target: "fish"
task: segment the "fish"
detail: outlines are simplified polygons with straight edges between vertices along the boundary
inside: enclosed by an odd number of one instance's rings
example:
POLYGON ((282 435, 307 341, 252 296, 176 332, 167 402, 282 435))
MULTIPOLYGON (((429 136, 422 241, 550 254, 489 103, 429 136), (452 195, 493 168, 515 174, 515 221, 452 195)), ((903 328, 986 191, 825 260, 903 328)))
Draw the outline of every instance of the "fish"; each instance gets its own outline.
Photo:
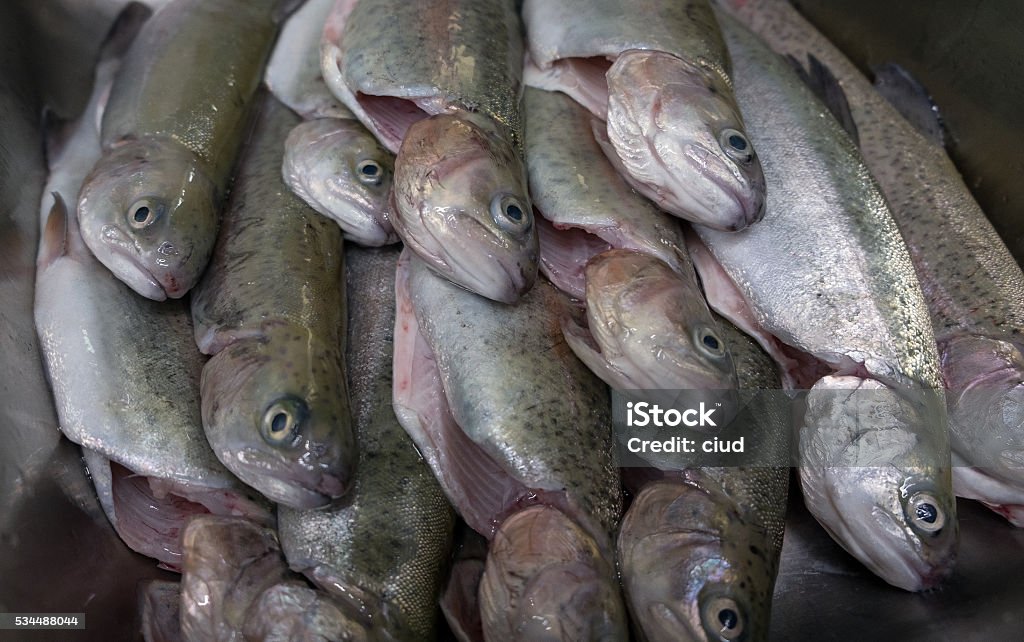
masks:
MULTIPOLYGON (((530 564, 529 523, 541 530, 574 523, 572 548, 584 547, 594 554, 579 561, 588 571, 577 583, 550 585, 544 575, 545 563, 534 566, 538 588, 550 598, 548 615, 566 618, 564 623, 550 622, 552 628, 594 625, 595 630, 625 631, 624 609, 615 584, 610 537, 621 511, 621 493, 612 441, 608 389, 571 353, 560 330, 561 295, 549 284, 540 281, 516 306, 507 306, 479 297, 434 274, 411 253, 405 253, 396 273, 396 292, 394 408, 397 417, 427 461, 452 504, 470 527, 493 542, 512 519, 508 530, 508 564, 530 564), (578 605, 575 597, 592 593, 608 597, 603 600, 578 605), (533 507, 541 507, 550 518, 517 517, 533 507)), ((510 632, 503 623, 483 618, 484 638, 506 640, 510 632)), ((511 577, 500 574, 496 582, 503 583, 511 577)), ((561 537, 557 531, 544 537, 561 537)))
POLYGON ((397 153, 389 220, 403 243, 446 278, 489 299, 510 303, 519 299, 536 281, 538 241, 522 155, 523 129, 521 102, 522 45, 519 20, 512 0, 446 0, 432 3, 384 2, 357 2, 339 1, 325 26, 321 48, 323 76, 331 89, 387 149, 397 153))
POLYGON ((239 167, 211 264, 190 299, 197 345, 204 353, 212 355, 202 374, 202 418, 206 435, 218 458, 241 479, 275 502, 297 508, 322 507, 343 496, 351 486, 357 459, 343 360, 345 325, 344 256, 340 229, 292 194, 282 182, 279 165, 286 136, 300 119, 269 94, 262 95, 254 131, 239 167))
POLYGON ((360 459, 352 489, 341 505, 321 510, 298 510, 281 506, 278 511, 280 543, 292 570, 303 573, 337 603, 350 622, 349 636, 373 639, 419 640, 436 638, 437 604, 453 538, 454 513, 433 474, 397 420, 391 402, 395 303, 393 292, 398 248, 364 249, 350 246, 346 251, 349 305, 347 368, 356 436, 360 459))
MULTIPOLYGON (((837 79, 857 132, 862 156, 890 205, 894 219, 908 247, 926 301, 938 347, 949 413, 954 489, 958 495, 981 500, 1018 526, 1024 527, 1024 419, 1020 409, 1024 377, 1024 273, 993 228, 944 149, 931 102, 912 89, 902 103, 890 104, 847 58, 786 2, 748 1, 723 3, 743 23, 762 36, 773 49, 802 63, 812 56, 837 79), (919 128, 900 115, 917 106, 919 128)), ((892 73, 879 73, 876 82, 890 80, 907 85, 892 73)))
MULTIPOLYGON (((953 569, 958 537, 950 473, 950 455, 938 355, 924 298, 908 252, 886 202, 849 137, 784 60, 726 15, 718 16, 732 56, 737 99, 745 115, 748 132, 758 149, 769 186, 765 219, 758 225, 733 235, 695 225, 697 235, 732 282, 732 293, 704 278, 709 303, 726 315, 736 306, 748 306, 752 315, 732 317, 738 325, 755 321, 750 333, 766 332, 790 348, 812 357, 819 367, 800 373, 808 389, 799 440, 801 482, 807 507, 837 542, 885 581, 916 592, 938 585, 953 569)), ((704 274, 700 259, 691 251, 699 273, 704 274)))
POLYGON ((338 223, 345 238, 365 246, 378 246, 396 243, 399 239, 389 217, 390 197, 394 173, 394 156, 380 145, 372 135, 354 118, 319 118, 300 123, 293 128, 285 141, 282 168, 283 180, 292 191, 316 211, 338 223))
POLYGON ((353 115, 329 90, 321 72, 320 57, 320 40, 324 25, 335 4, 335 0, 305 0, 284 23, 266 66, 264 82, 268 90, 282 103, 307 120, 327 118, 354 119, 353 115))
POLYGON ((180 583, 161 580, 148 580, 140 586, 138 599, 142 622, 141 631, 145 642, 177 642, 182 640, 179 621, 180 583))
POLYGON ((416 123, 409 129, 417 135, 414 143, 408 137, 395 161, 394 183, 391 198, 392 224, 406 246, 438 273, 454 283, 491 300, 507 303, 517 302, 537 282, 539 241, 532 208, 527 195, 527 179, 521 158, 510 148, 503 146, 482 119, 442 114, 416 123))
POLYGON ((294 640, 350 640, 354 629, 340 605, 324 593, 310 588, 303 582, 293 580, 276 584, 262 593, 251 608, 254 616, 247 621, 242 631, 244 639, 261 640, 268 642, 290 642, 294 640))
POLYGON ((441 609, 449 628, 456 639, 460 642, 478 642, 484 640, 479 601, 479 586, 485 567, 489 544, 485 538, 461 521, 456 528, 456 544, 449 573, 440 602, 441 609))
POLYGON ((527 34, 528 59, 524 76, 527 85, 569 94, 607 124, 607 141, 601 147, 632 187, 671 215, 726 231, 739 230, 758 222, 764 215, 765 181, 756 150, 745 132, 744 120, 733 94, 730 58, 708 0, 633 3, 620 0, 572 0, 556 3, 539 0, 525 0, 522 11, 527 34))
POLYGON ((486 640, 628 640, 623 607, 617 584, 605 579, 615 574, 613 568, 591 536, 557 509, 546 506, 531 506, 512 515, 502 523, 491 544, 479 589, 482 626, 486 640))
POLYGON ((98 260, 140 295, 156 300, 183 297, 196 283, 207 264, 216 239, 219 212, 230 181, 233 166, 246 133, 248 117, 278 26, 281 0, 247 2, 240 0, 184 0, 164 5, 143 26, 127 53, 114 81, 103 117, 101 141, 105 152, 85 179, 77 202, 83 238, 98 260))
POLYGON ((184 562, 181 584, 180 620, 182 637, 187 640, 243 640, 242 630, 254 619, 262 619, 268 616, 253 609, 263 593, 275 585, 292 579, 284 560, 275 530, 240 520, 222 517, 203 516, 191 519, 182 535, 184 562))
POLYGON ((618 534, 617 551, 626 599, 633 621, 647 640, 768 639, 772 596, 782 548, 789 476, 789 447, 788 402, 777 394, 780 382, 775 362, 752 340, 725 319, 719 319, 724 338, 732 347, 744 409, 735 420, 748 441, 757 440, 757 461, 736 462, 734 466, 689 468, 681 472, 627 471, 626 477, 645 481, 639 485, 618 534))
POLYGON ((82 448, 102 507, 116 530, 129 547, 173 569, 181 565, 179 533, 185 519, 199 513, 239 515, 264 523, 271 518, 265 504, 218 461, 202 433, 198 384, 204 360, 194 344, 191 320, 184 302, 159 303, 140 297, 106 270, 87 249, 79 231, 74 211, 68 211, 62 198, 57 198, 49 216, 39 255, 35 301, 35 322, 46 372, 54 397, 62 433, 82 448))

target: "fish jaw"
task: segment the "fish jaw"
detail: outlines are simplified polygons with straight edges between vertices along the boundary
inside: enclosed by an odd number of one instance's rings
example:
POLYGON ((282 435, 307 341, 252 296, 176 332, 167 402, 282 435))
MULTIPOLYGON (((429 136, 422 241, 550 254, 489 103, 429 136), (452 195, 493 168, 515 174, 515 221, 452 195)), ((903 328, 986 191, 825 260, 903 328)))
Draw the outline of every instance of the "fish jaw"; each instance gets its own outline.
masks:
POLYGON ((347 492, 353 481, 356 457, 347 401, 347 387, 339 367, 340 357, 314 339, 305 330, 286 326, 270 329, 263 339, 241 341, 228 345, 209 361, 204 368, 201 382, 202 416, 207 438, 221 462, 244 482, 274 501, 295 508, 319 508, 327 505, 347 492))
POLYGON ((480 117, 469 114, 440 114, 418 122, 411 127, 396 158, 392 211, 392 223, 405 244, 437 273, 455 283, 480 295, 499 302, 514 303, 535 284, 538 271, 539 242, 522 161, 511 145, 480 117))
POLYGON ((738 231, 758 222, 764 217, 766 185, 759 160, 744 130, 743 121, 728 83, 714 73, 662 52, 628 51, 621 55, 607 73, 609 92, 607 122, 611 148, 605 152, 634 188, 670 214, 723 231, 738 231))
POLYGON ((611 566, 603 557, 598 544, 560 511, 546 506, 533 506, 511 516, 505 520, 492 541, 480 587, 480 603, 485 639, 564 640, 627 640, 624 610, 611 566))
POLYGON ((387 214, 394 167, 394 156, 378 144, 358 121, 342 119, 318 119, 301 123, 291 131, 285 143, 285 153, 282 168, 283 179, 292 191, 317 211, 338 223, 346 238, 365 246, 381 246, 397 242, 398 238, 387 214))
POLYGON ((704 640, 767 639, 769 616, 775 565, 768 557, 770 546, 765 531, 743 519, 736 502, 719 490, 695 484, 668 481, 648 483, 637 496, 623 520, 618 539, 618 554, 627 601, 634 620, 646 640, 704 640))
POLYGON ((940 350, 943 375, 946 384, 952 448, 970 465, 982 469, 988 474, 1024 490, 1024 352, 1018 343, 980 336, 962 336, 940 343, 940 350))
POLYGON ((914 422, 938 420, 881 382, 852 376, 827 376, 818 381, 807 395, 807 408, 800 437, 800 476, 807 508, 840 545, 886 582, 909 591, 920 591, 935 587, 952 572, 959 540, 949 463, 929 461, 922 453, 930 448, 912 429, 914 422))
MULTIPOLYGON (((736 391, 737 385, 734 365, 730 354, 695 280, 687 281, 658 258, 631 250, 611 250, 591 258, 586 268, 586 298, 589 329, 611 367, 622 375, 621 380, 610 384, 620 389, 736 391)), ((736 406, 734 397, 729 407, 736 406)))
POLYGON ((138 140, 125 143, 109 150, 97 164, 83 185, 79 203, 80 224, 84 240, 98 260, 120 279, 141 295, 154 300, 183 297, 198 280, 211 255, 216 236, 220 205, 218 190, 191 152, 172 142, 138 140))

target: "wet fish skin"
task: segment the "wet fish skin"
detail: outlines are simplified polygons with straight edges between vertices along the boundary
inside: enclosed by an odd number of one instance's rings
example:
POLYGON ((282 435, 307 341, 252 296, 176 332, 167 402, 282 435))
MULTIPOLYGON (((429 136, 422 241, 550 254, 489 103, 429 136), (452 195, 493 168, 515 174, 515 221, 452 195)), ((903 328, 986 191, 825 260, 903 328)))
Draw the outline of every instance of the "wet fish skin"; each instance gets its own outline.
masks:
POLYGON ((526 75, 528 84, 566 91, 607 123, 608 143, 602 147, 632 187, 672 215, 724 230, 738 230, 758 222, 764 214, 765 181, 755 150, 744 132, 743 118, 733 96, 729 55, 708 0, 662 1, 637 3, 618 0, 572 0, 557 3, 529 0, 523 6, 529 52, 526 75))
POLYGON ((338 222, 346 238, 365 246, 377 246, 395 243, 398 239, 388 215, 389 202, 394 170, 394 157, 355 119, 321 118, 300 123, 290 132, 286 141, 282 172, 284 180, 291 190, 319 213, 338 222))
POLYGON ((758 147, 769 187, 765 222, 737 234, 727 234, 697 226, 697 233, 729 274, 760 326, 783 342, 826 363, 838 375, 818 380, 809 394, 800 443, 802 480, 808 507, 842 545, 890 583, 912 591, 930 587, 951 571, 956 547, 955 506, 950 485, 950 463, 938 357, 924 299, 908 253, 887 206, 852 142, 782 59, 777 57, 724 14, 719 20, 731 52, 738 100, 746 116, 747 131, 758 147), (917 528, 917 512, 905 488, 924 487, 939 531, 924 532, 917 528), (878 421, 861 421, 861 413, 871 407, 884 412, 878 421), (866 528, 863 524, 877 524, 874 512, 886 515, 883 526, 866 528), (857 437, 867 430, 873 439, 857 437))
POLYGON ((432 473, 396 419, 392 405, 392 361, 395 309, 393 290, 398 248, 366 249, 347 247, 349 308, 348 374, 360 460, 353 488, 342 505, 324 510, 297 510, 279 507, 279 530, 283 549, 293 570, 304 572, 312 581, 338 601, 352 623, 350 634, 385 639, 428 639, 436 635, 437 601, 453 535, 454 513, 432 473))
POLYGON ((160 580, 149 580, 140 587, 138 599, 139 604, 138 609, 142 616, 141 631, 145 642, 177 642, 182 640, 179 621, 180 583, 160 580))
POLYGON ((246 621, 242 630, 244 639, 268 642, 320 642, 328 640, 342 640, 348 641, 366 640, 337 603, 324 593, 310 588, 302 581, 287 581, 275 585, 263 592, 251 608, 253 616, 246 621))
POLYGON ((940 142, 923 136, 873 88, 859 70, 786 2, 753 0, 744 3, 724 2, 724 6, 767 41, 772 48, 804 62, 811 53, 836 76, 845 95, 859 135, 859 145, 865 161, 885 195, 908 247, 924 293, 939 348, 950 416, 950 437, 955 460, 954 483, 958 494, 994 503, 1024 506, 1024 467, 1021 463, 1024 440, 1018 407, 1024 376, 1024 347, 1019 336, 1024 329, 1024 274, 990 224, 940 142))
POLYGON ((521 157, 505 144, 485 120, 476 117, 442 114, 420 121, 411 127, 396 158, 392 207, 392 223, 406 245, 437 273, 459 285, 489 299, 512 304, 533 286, 537 278, 539 243, 528 193, 526 173, 521 157))
POLYGON ((738 421, 749 422, 748 440, 758 443, 764 465, 710 467, 663 474, 655 471, 654 480, 644 485, 631 504, 618 533, 618 556, 628 607, 646 640, 713 639, 719 636, 731 639, 767 639, 772 593, 782 546, 789 474, 788 406, 775 396, 759 397, 759 390, 777 391, 780 384, 776 366, 764 351, 729 322, 719 318, 724 338, 735 357, 741 395, 753 414, 740 414, 738 421))
POLYGON ((322 70, 329 87, 384 145, 396 154, 410 123, 438 113, 477 113, 489 120, 511 147, 521 151, 523 131, 520 103, 523 53, 519 19, 513 0, 444 0, 428 3, 388 0, 360 3, 347 0, 337 3, 325 29, 322 47, 322 70))
POLYGON ((196 342, 204 352, 214 355, 204 369, 202 378, 203 422, 207 437, 221 461, 241 479, 275 501, 299 508, 324 506, 345 493, 350 486, 356 459, 342 358, 345 327, 344 262, 340 229, 332 222, 316 213, 288 190, 281 177, 280 163, 285 139, 299 118, 267 93, 261 99, 256 127, 239 167, 213 259, 191 299, 196 342))
POLYGON ((480 606, 485 640, 627 640, 626 619, 613 570, 594 539, 557 509, 543 506, 532 506, 513 515, 504 521, 493 539, 480 585, 480 606))
POLYGON ((409 288, 418 324, 434 354, 451 410, 462 431, 507 473, 528 488, 566 493, 574 511, 570 516, 593 534, 612 533, 620 512, 621 498, 612 444, 609 389, 578 360, 565 343, 560 326, 561 295, 550 285, 541 281, 518 305, 509 307, 479 297, 433 274, 427 266, 412 256, 409 267, 409 288), (575 443, 570 450, 556 444, 575 443))
POLYGON ((113 87, 103 119, 102 138, 105 153, 85 180, 79 202, 83 235, 90 248, 104 265, 141 295, 151 299, 180 298, 197 282, 210 256, 215 241, 219 210, 229 182, 231 169, 245 133, 248 110, 262 76, 262 70, 276 32, 278 0, 262 0, 258 2, 186 0, 164 6, 143 27, 125 57, 113 87))

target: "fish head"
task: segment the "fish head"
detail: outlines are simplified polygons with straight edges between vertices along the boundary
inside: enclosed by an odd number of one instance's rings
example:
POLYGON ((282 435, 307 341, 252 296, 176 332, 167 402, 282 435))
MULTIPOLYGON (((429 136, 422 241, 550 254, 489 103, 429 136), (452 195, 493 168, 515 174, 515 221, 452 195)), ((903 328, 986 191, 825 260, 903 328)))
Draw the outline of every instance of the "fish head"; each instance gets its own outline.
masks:
POLYGON ((719 74, 662 52, 646 51, 628 51, 620 56, 607 73, 609 93, 607 122, 609 139, 614 152, 608 154, 633 187, 671 214, 722 231, 737 231, 757 222, 764 216, 766 185, 760 162, 752 142, 745 132, 743 120, 729 83, 719 74))
POLYGON ((406 245, 436 272, 453 282, 489 299, 512 304, 534 285, 538 271, 539 242, 522 160, 512 145, 484 118, 472 113, 436 115, 417 122, 409 129, 396 159, 392 210, 394 226, 406 245))
POLYGON ((302 122, 291 131, 285 143, 285 154, 282 168, 284 180, 294 192, 318 211, 339 223, 346 237, 364 245, 378 246, 393 243, 398 240, 387 213, 394 169, 394 156, 380 145, 357 120, 325 118, 302 122))
POLYGON ((951 573, 956 556, 958 529, 947 445, 929 442, 924 432, 914 428, 928 422, 946 422, 941 396, 891 388, 877 381, 850 376, 824 376, 808 394, 803 428, 800 434, 801 480, 806 506, 836 541, 877 575, 894 586, 915 592, 935 587, 951 573))
POLYGON ((766 638, 776 565, 765 529, 746 519, 735 501, 712 484, 706 486, 674 481, 660 481, 647 484, 634 500, 621 526, 617 546, 623 581, 633 619, 647 640, 746 640, 766 638))
POLYGON ((348 642, 366 642, 377 639, 374 631, 358 617, 352 617, 346 613, 346 604, 332 599, 324 593, 310 588, 302 582, 289 581, 277 584, 264 591, 252 605, 242 631, 246 639, 273 640, 297 639, 314 640, 344 640, 348 642))
POLYGON ((940 347, 944 377, 946 381, 952 448, 972 466, 1011 483, 1024 483, 1024 352, 1019 344, 1011 341, 979 336, 965 336, 944 342, 940 347))
POLYGON ((125 143, 108 151, 94 168, 83 184, 79 202, 80 224, 84 240, 98 260, 140 295, 156 300, 181 297, 195 285, 208 261, 214 246, 221 202, 218 190, 190 151, 172 144, 139 140, 125 143))
POLYGON ((603 353, 626 378, 624 384, 633 389, 662 390, 698 390, 713 394, 719 391, 732 402, 729 407, 735 408, 736 374, 731 354, 692 274, 687 278, 656 257, 630 250, 610 250, 591 259, 586 268, 586 290, 588 322, 591 334, 603 353))
POLYGON ((626 639, 625 624, 626 618, 613 570, 595 540, 556 508, 537 505, 517 512, 504 521, 492 541, 479 589, 481 614, 487 639, 523 639, 554 642, 565 640, 599 640, 608 641, 626 639))
POLYGON ((325 506, 346 493, 352 483, 356 459, 354 442, 351 434, 347 390, 343 373, 329 364, 340 359, 331 357, 333 349, 321 344, 306 330, 289 326, 282 326, 266 330, 264 338, 238 341, 225 347, 206 364, 202 377, 202 415, 207 438, 218 457, 235 475, 273 501, 296 508, 316 508, 325 506))

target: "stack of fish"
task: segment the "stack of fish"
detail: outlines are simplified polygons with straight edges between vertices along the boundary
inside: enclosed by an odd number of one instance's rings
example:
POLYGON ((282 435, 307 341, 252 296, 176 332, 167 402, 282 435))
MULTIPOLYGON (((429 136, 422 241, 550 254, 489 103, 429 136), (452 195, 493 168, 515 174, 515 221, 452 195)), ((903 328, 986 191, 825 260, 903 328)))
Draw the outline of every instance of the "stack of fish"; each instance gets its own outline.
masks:
POLYGON ((116 25, 99 65, 90 106, 74 126, 54 132, 37 277, 36 323, 64 435, 81 446, 102 505, 126 545, 183 574, 181 584, 149 584, 140 595, 146 639, 431 639, 439 635, 441 610, 458 639, 766 639, 782 541, 790 461, 796 462, 807 507, 836 541, 886 582, 912 592, 934 587, 951 573, 958 543, 954 488, 1024 526, 1024 435, 1019 408, 1024 382, 1024 279, 936 140, 918 90, 900 92, 905 118, 783 0, 585 1, 505 0, 170 0, 144 21, 137 7, 116 25), (759 459, 620 458, 622 436, 612 405, 647 390, 722 408, 717 436, 731 430, 760 448, 759 459), (464 524, 461 552, 452 559, 457 515, 464 524))

